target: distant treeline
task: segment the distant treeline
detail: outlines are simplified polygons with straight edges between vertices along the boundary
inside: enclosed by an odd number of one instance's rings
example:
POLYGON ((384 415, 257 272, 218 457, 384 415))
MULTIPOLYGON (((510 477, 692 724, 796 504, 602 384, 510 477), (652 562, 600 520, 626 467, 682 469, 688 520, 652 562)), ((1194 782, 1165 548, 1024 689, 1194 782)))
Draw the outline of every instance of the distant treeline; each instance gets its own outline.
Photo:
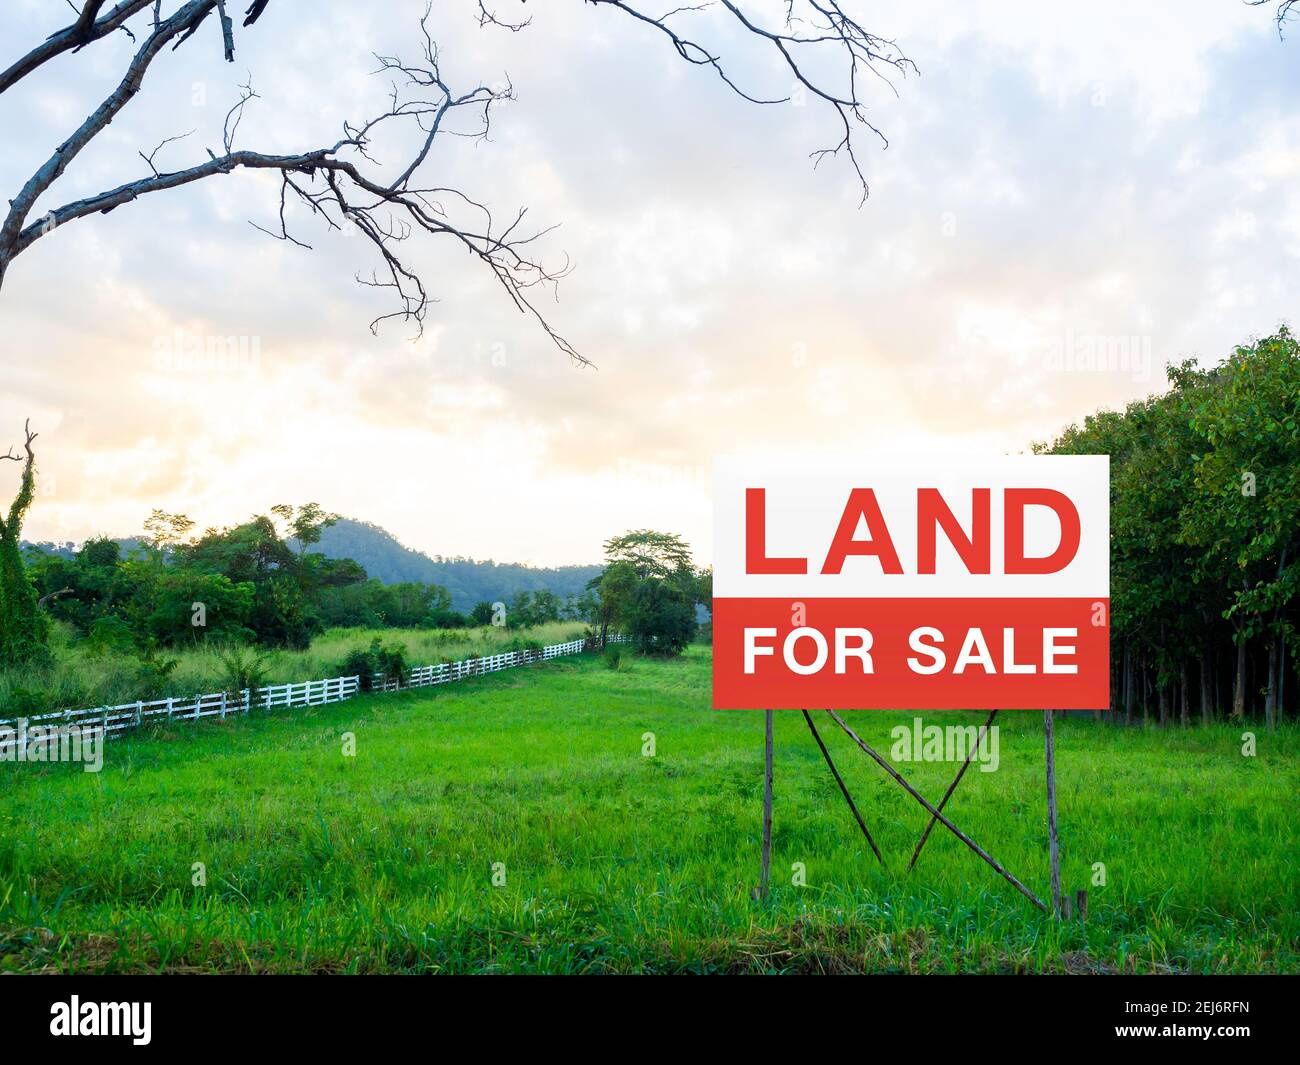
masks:
POLYGON ((1169 369, 1170 390, 1115 412, 1098 412, 1035 451, 1060 454, 1107 454, 1111 456, 1112 705, 1126 720, 1153 719, 1164 722, 1259 714, 1271 726, 1297 706, 1297 587, 1300 582, 1300 345, 1285 328, 1276 335, 1239 348, 1220 366, 1200 370, 1190 360, 1169 369))
POLYGON ((412 581, 384 584, 355 559, 330 557, 313 550, 336 518, 312 503, 299 508, 279 507, 237 526, 194 534, 193 523, 184 516, 155 511, 146 524, 146 535, 128 546, 108 538, 91 539, 75 551, 66 546, 28 545, 24 553, 27 574, 48 616, 69 623, 92 645, 108 651, 155 645, 172 648, 205 639, 300 649, 327 627, 410 627, 453 628, 496 623, 520 628, 563 619, 591 619, 596 609, 591 591, 563 598, 549 589, 516 592, 498 610, 485 598, 464 611, 454 609, 452 593, 440 584, 412 581))

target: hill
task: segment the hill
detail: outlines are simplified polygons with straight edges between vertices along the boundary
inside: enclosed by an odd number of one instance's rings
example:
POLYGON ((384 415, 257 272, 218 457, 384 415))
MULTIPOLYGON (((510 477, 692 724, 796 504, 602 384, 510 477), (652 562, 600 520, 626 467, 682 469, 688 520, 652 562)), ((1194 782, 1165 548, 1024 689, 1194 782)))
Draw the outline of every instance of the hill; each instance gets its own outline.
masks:
POLYGON ((332 558, 352 558, 363 566, 369 575, 385 583, 418 582, 437 584, 449 589, 454 609, 467 611, 480 601, 507 601, 518 591, 549 590, 560 597, 581 594, 589 580, 601 572, 604 567, 596 565, 537 568, 524 565, 458 557, 430 556, 405 546, 387 531, 372 523, 345 518, 323 531, 321 542, 311 549, 332 558))
MULTIPOLYGON (((562 598, 583 593, 588 581, 603 570, 602 565, 580 565, 545 568, 460 557, 431 556, 403 545, 395 536, 375 524, 342 517, 335 525, 323 530, 321 542, 310 549, 332 558, 352 558, 363 566, 368 575, 386 584, 417 582, 441 585, 451 593, 453 609, 467 613, 477 602, 508 602, 516 592, 548 590, 562 598)), ((23 541, 21 547, 73 558, 80 544, 23 541)), ((124 556, 141 547, 139 537, 117 538, 124 556)))

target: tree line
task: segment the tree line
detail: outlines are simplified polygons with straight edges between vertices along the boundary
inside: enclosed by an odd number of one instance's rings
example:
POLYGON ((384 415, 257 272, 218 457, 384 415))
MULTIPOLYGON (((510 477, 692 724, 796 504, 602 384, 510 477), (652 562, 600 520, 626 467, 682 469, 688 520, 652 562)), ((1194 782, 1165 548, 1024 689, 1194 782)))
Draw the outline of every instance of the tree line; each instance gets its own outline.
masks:
POLYGON ((1111 462, 1112 709, 1126 721, 1182 722, 1261 716, 1271 729, 1296 703, 1297 587, 1300 582, 1300 344, 1284 327, 1274 335, 1237 348, 1220 365, 1199 369, 1191 359, 1168 368, 1169 391, 1128 404, 1123 411, 1100 411, 1033 450, 1053 454, 1109 454, 1111 462))
POLYGON ((16 626, 32 638, 7 663, 42 659, 48 618, 68 623, 94 650, 125 651, 150 647, 178 647, 206 640, 302 650, 325 628, 455 628, 492 624, 521 629, 552 621, 590 616, 595 608, 579 596, 563 599, 548 590, 518 593, 506 603, 479 602, 469 614, 453 610, 450 592, 437 584, 417 582, 381 583, 352 558, 330 558, 311 549, 337 518, 313 502, 299 507, 280 505, 239 525, 194 534, 194 523, 184 515, 154 510, 136 549, 105 537, 90 539, 75 552, 28 547, 19 559, 23 571, 18 583, 30 590, 27 619, 16 626))
MULTIPOLYGON (((1270 728, 1296 710, 1300 633, 1296 596, 1300 578, 1300 345, 1286 329, 1236 349, 1219 365, 1201 369, 1191 359, 1168 368, 1169 389, 1115 411, 1098 411, 1033 451, 1054 454, 1108 454, 1111 460, 1111 574, 1112 706, 1124 721, 1182 722, 1260 716, 1270 728)), ((522 628, 562 618, 587 621, 597 645, 613 630, 623 632, 645 653, 678 654, 697 634, 701 606, 711 602, 711 571, 696 569, 689 546, 674 534, 636 529, 605 543, 605 566, 581 594, 563 598, 547 590, 518 593, 509 604, 479 603, 467 614, 456 612, 445 587, 414 582, 383 585, 352 559, 331 558, 311 549, 336 518, 315 505, 277 507, 240 525, 196 534, 188 517, 154 511, 140 549, 124 554, 115 540, 91 539, 73 556, 21 549, 21 524, 35 492, 33 434, 29 429, 22 452, 0 456, 22 464, 18 493, 0 521, 0 661, 11 666, 48 658, 49 619, 65 620, 94 645, 118 649, 210 639, 303 649, 326 626, 404 627, 502 624, 522 628)))

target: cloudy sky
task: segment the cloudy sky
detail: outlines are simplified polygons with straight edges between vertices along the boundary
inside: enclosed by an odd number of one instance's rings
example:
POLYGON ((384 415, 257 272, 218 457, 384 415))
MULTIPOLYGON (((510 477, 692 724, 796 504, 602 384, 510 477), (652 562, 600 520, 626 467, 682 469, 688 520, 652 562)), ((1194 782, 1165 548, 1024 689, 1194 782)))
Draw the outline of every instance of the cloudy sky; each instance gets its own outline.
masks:
MULTIPOLYGON (((518 98, 496 112, 490 142, 446 138, 425 163, 430 184, 464 189, 505 217, 524 205, 534 226, 559 225, 540 245, 548 264, 574 263, 545 315, 597 368, 575 369, 476 263, 444 242, 414 238, 409 250, 439 301, 420 340, 401 322, 367 328, 392 303, 354 280, 377 265, 364 240, 330 234, 299 210, 289 220, 310 251, 268 238, 248 223, 275 228, 279 180, 265 173, 214 178, 57 229, 12 263, 0 294, 0 446, 19 442, 25 416, 37 427, 41 491, 25 535, 60 540, 136 532, 152 507, 184 511, 203 525, 232 523, 276 503, 309 501, 380 524, 424 551, 548 564, 597 560, 605 537, 641 525, 683 532, 704 559, 711 549, 710 476, 714 455, 813 449, 865 455, 926 447, 1017 452, 1086 414, 1160 389, 1168 360, 1210 359, 1295 317, 1300 261, 1300 30, 1281 42, 1269 13, 1236 0, 1070 6, 1002 0, 953 4, 845 2, 872 32, 895 39, 920 73, 870 88, 871 118, 890 139, 887 151, 862 135, 858 151, 872 191, 864 207, 846 163, 807 157, 836 138, 833 116, 813 105, 749 106, 626 14, 563 0, 527 4, 534 24, 517 34, 475 24, 472 0, 439 0, 431 21, 453 89, 511 81, 518 98), (238 337, 244 356, 215 363, 182 357, 207 337, 238 337)), ((163 170, 193 165, 220 148, 221 121, 249 75, 258 94, 239 127, 238 146, 276 153, 337 141, 342 123, 376 114, 388 91, 372 53, 418 58, 422 1, 275 3, 254 28, 238 32, 236 64, 223 64, 215 24, 153 65, 140 95, 70 169, 39 211, 148 173, 140 152, 181 133, 155 160, 163 170)), ((0 181, 8 198, 116 83, 134 46, 121 34, 52 63, 0 96, 0 181)), ((681 24, 716 46, 745 87, 784 96, 791 86, 769 53, 706 11, 681 24)), ((0 14, 1 66, 69 21, 63 0, 8 0, 0 14)), ((379 170, 403 163, 400 143, 376 152, 379 170)))

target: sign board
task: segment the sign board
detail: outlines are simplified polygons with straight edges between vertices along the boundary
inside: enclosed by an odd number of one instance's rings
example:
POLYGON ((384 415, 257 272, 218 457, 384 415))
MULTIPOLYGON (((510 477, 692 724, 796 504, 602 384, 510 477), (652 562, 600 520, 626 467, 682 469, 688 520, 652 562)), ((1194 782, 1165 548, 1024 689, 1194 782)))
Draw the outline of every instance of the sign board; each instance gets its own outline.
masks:
POLYGON ((713 704, 717 708, 998 708, 1109 709, 1109 464, 1107 456, 1016 456, 978 461, 908 463, 886 456, 833 468, 815 464, 796 468, 722 459, 715 469, 714 664, 713 704))

